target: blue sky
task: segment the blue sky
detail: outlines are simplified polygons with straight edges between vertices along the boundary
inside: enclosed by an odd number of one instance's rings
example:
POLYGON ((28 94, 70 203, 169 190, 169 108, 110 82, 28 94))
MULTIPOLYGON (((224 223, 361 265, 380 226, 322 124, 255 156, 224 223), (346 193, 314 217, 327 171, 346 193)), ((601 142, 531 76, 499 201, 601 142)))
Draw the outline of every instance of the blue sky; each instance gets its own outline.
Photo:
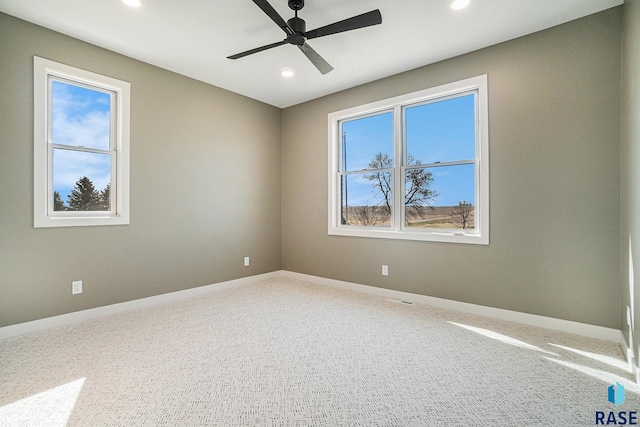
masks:
MULTIPOLYGON (((109 93, 78 86, 53 79, 51 89, 52 99, 51 122, 51 137, 53 143, 74 147, 84 147, 105 150, 109 150, 111 97, 109 93)), ((60 193, 63 201, 67 203, 67 196, 79 178, 86 176, 93 182, 97 190, 103 190, 110 181, 111 158, 109 154, 84 152, 58 148, 54 148, 53 159, 53 184, 54 190, 60 193)))
MULTIPOLYGON (((405 120, 407 153, 422 164, 465 160, 473 160, 475 156, 475 102, 472 94, 446 100, 405 108, 405 120)), ((346 154, 344 158, 348 171, 364 170, 376 153, 383 153, 393 157, 393 115, 390 110, 373 116, 342 122, 342 131, 346 138, 346 154)), ((433 205, 440 206, 453 206, 463 199, 475 205, 474 188, 474 165, 458 165, 429 168, 435 178, 431 188, 440 194, 433 205)), ((353 206, 366 204, 374 205, 381 200, 380 196, 376 197, 369 180, 362 179, 361 175, 349 176, 349 204, 353 206)))

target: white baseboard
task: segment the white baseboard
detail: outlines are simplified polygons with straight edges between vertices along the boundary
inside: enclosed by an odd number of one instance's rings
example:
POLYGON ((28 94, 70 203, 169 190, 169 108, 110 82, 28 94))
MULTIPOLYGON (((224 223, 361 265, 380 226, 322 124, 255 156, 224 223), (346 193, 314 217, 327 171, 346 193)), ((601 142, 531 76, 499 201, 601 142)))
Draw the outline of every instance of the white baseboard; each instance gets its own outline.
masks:
MULTIPOLYGON (((14 337, 56 327, 123 312, 138 309, 206 294, 215 291, 254 283, 274 277, 286 277, 318 284, 370 294, 405 301, 464 312, 541 327, 620 343, 627 355, 627 345, 620 330, 559 319, 501 309, 387 289, 281 270, 233 280, 115 304, 80 311, 18 324, 0 328, 0 340, 14 337)), ((638 369, 633 370, 637 376, 638 369)))
POLYGON ((80 311, 12 325, 0 328, 0 340, 32 333, 52 328, 71 324, 100 317, 143 308, 206 294, 211 292, 249 284, 275 277, 282 277, 281 273, 277 271, 218 283, 149 297, 80 311))
POLYGON ((622 344, 621 339, 622 334, 620 330, 565 320, 507 310, 433 297, 393 290, 331 279, 287 271, 282 271, 282 276, 343 289, 351 290, 394 299, 475 314, 549 329, 561 331, 594 338, 606 340, 622 344))

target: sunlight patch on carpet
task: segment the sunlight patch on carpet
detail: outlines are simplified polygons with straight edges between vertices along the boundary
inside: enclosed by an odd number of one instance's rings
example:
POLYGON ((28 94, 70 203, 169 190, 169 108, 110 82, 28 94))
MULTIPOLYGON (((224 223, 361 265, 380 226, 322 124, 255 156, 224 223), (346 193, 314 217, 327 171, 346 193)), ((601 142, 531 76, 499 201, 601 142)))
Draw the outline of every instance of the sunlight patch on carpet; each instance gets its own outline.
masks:
POLYGON ((596 361, 604 363, 610 366, 621 370, 628 373, 631 373, 631 370, 629 366, 625 361, 614 358, 610 356, 601 355, 599 354, 576 349, 569 347, 551 343, 549 345, 563 349, 577 354, 591 359, 596 361))
POLYGON ((4 406, 0 407, 0 425, 8 426, 31 425, 33 426, 38 425, 54 427, 61 426, 66 426, 73 410, 86 378, 79 379, 44 391, 4 406))
POLYGON ((616 382, 620 383, 624 386, 626 391, 632 392, 636 394, 640 394, 640 388, 638 385, 631 381, 618 375, 616 375, 606 371, 570 362, 547 357, 545 359, 558 364, 603 381, 608 384, 611 384, 616 382))
POLYGON ((522 341, 490 330, 457 323, 453 322, 449 322, 449 323, 471 331, 492 339, 502 342, 506 344, 530 350, 532 350, 552 355, 557 356, 557 354, 548 351, 536 346, 526 343, 522 341))

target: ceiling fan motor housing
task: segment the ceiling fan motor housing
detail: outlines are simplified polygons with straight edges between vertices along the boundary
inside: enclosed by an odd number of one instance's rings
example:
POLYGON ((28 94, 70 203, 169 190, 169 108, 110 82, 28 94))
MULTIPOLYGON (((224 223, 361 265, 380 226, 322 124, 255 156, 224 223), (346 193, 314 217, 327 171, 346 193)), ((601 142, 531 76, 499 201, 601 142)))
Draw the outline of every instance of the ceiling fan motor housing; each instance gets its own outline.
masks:
POLYGON ((288 0, 288 4, 290 8, 296 12, 295 16, 287 21, 287 24, 294 33, 287 37, 287 42, 294 45, 301 46, 305 43, 306 40, 304 35, 306 31, 306 25, 305 21, 297 16, 297 11, 304 7, 304 0, 288 0))
POLYGON ((294 34, 289 35, 287 38, 288 43, 300 46, 305 43, 305 39, 304 35, 306 31, 306 24, 304 20, 295 16, 287 21, 288 26, 294 31, 294 34))
POLYGON ((304 0, 288 0, 288 4, 291 9, 297 11, 297 10, 301 10, 304 6, 304 0))

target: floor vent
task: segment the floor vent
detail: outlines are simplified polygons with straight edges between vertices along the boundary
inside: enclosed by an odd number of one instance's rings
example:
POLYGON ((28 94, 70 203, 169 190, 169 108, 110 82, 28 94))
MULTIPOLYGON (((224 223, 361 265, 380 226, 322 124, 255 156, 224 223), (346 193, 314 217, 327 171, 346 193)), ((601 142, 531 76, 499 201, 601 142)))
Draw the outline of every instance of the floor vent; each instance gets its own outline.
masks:
POLYGON ((414 303, 412 302, 396 299, 387 299, 387 301, 396 303, 406 305, 414 305, 414 303))

